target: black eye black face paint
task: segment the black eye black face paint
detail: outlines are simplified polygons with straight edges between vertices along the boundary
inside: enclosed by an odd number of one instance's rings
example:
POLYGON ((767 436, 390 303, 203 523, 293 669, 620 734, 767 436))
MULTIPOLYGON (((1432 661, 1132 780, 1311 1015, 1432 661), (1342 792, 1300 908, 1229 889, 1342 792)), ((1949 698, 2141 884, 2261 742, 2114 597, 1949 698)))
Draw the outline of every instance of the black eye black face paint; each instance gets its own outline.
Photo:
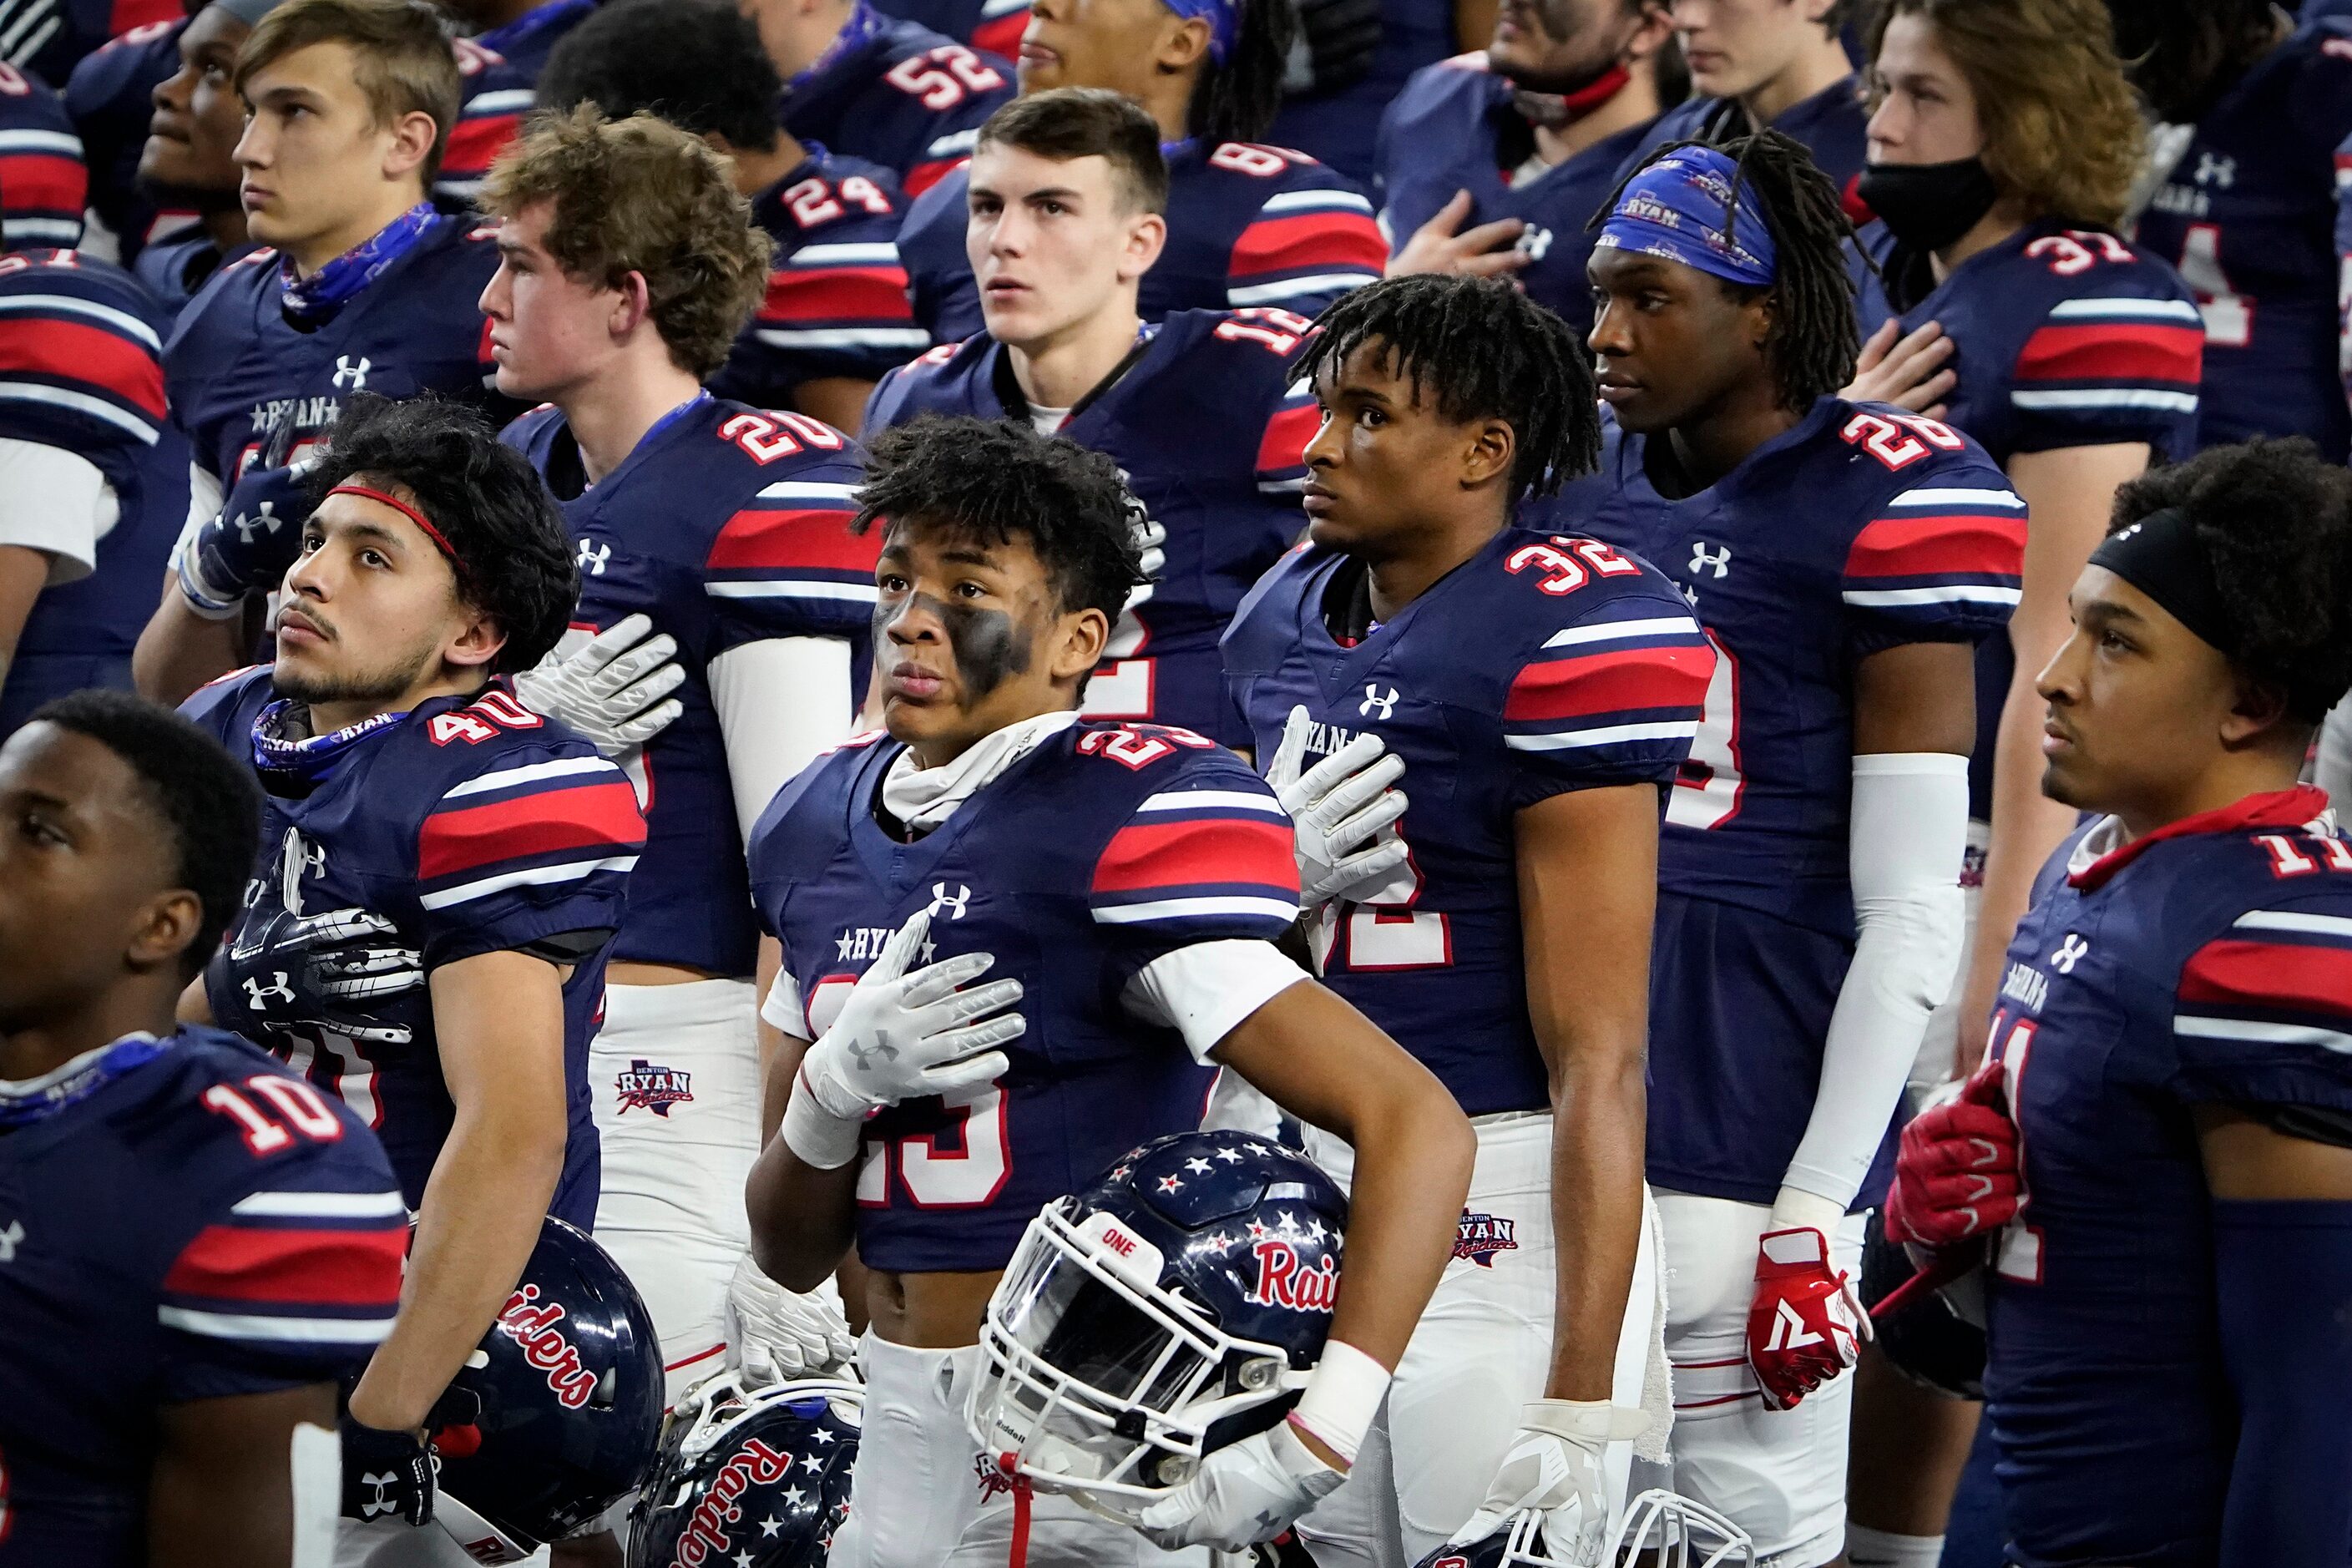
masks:
POLYGON ((1004 611, 942 601, 919 594, 918 599, 940 617, 947 631, 965 690, 966 707, 985 698, 1010 676, 1029 670, 1032 650, 1025 628, 1004 611))

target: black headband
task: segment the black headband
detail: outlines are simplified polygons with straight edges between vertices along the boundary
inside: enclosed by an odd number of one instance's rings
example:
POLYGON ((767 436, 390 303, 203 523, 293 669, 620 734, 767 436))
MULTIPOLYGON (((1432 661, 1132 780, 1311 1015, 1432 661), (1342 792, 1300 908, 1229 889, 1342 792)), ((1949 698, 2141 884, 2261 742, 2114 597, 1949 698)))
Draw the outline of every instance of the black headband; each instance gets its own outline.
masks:
POLYGON ((2221 595, 2204 551, 2195 537, 2194 525, 2179 510, 2165 508, 2107 537, 2093 552, 2088 563, 2110 571, 2147 595, 2191 632, 2229 658, 2236 658, 2243 642, 2241 631, 2221 595))

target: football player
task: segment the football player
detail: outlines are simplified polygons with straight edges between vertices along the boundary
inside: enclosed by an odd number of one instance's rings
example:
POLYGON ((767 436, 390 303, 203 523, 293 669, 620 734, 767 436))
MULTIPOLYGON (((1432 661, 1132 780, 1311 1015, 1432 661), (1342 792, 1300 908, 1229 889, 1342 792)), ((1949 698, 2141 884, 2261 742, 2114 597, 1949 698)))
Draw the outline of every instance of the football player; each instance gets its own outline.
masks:
MULTIPOLYGON (((191 225, 194 215, 184 207, 165 212, 142 185, 137 174, 150 132, 154 89, 181 68, 178 39, 191 18, 177 14, 110 40, 77 63, 60 91, 89 170, 87 216, 97 220, 87 230, 93 250, 112 245, 111 258, 130 268, 151 239, 175 237, 191 225)), ((236 181, 224 147, 220 164, 230 169, 226 180, 215 183, 209 205, 235 209, 236 181)))
MULTIPOLYGON (((1017 1512, 1000 1497, 984 1505, 965 1418, 985 1304, 1031 1217, 1152 1137, 1197 1126, 1217 1068, 1230 1068, 1303 1121, 1331 1129, 1362 1149, 1328 1346, 1287 1420, 1212 1455, 1191 1479, 1141 1514, 1150 1539, 1108 1525, 1067 1499, 1039 1496, 1026 1537, 1031 1565, 1159 1564, 1200 1543, 1233 1550, 1275 1534, 1344 1479, 1451 1247, 1473 1152, 1469 1129, 1433 1078, 1276 948, 1298 910, 1292 835, 1276 795, 1227 750, 1181 728, 1085 722, 1076 711, 1139 569, 1125 490, 1109 458, 1012 422, 929 418, 873 437, 860 520, 882 524, 875 629, 887 729, 829 753, 779 795, 752 837, 754 893, 784 952, 765 1014, 789 1037, 772 1066, 764 1119, 774 1128, 747 1191, 760 1261, 786 1286, 807 1289, 829 1274, 853 1242, 869 1272, 866 1421, 838 1568, 978 1568, 1003 1562, 1017 1512)), ((1260 1289, 1311 1310, 1289 1278, 1260 1289)))
POLYGON ((160 350, 164 321, 145 292, 121 269, 72 252, 47 250, 0 256, 0 737, 11 732, 43 701, 85 686, 129 687, 132 640, 186 510, 187 447, 166 420, 160 350))
POLYGON ((2178 154, 2137 220, 2137 242, 2176 266, 2192 289, 2204 314, 2207 340, 2199 426, 2200 445, 2233 442, 2256 435, 2306 435, 2335 461, 2346 458, 2352 428, 2336 361, 2338 264, 2333 236, 2337 199, 2332 154, 2352 133, 2352 21, 2320 18, 2297 29, 2285 13, 2263 0, 2149 0, 2113 6, 2118 53, 2157 121, 2191 132, 2157 138, 2163 155, 2178 154))
POLYGON ((1464 55, 1418 72, 1381 119, 1377 162, 1383 202, 1381 223, 1397 251, 1389 271, 1514 272, 1522 287, 1580 333, 1590 329, 1592 305, 1583 267, 1591 247, 1590 219, 1615 189, 1619 170, 1659 115, 1665 61, 1677 64, 1664 0, 1511 0, 1497 8, 1494 38, 1483 52, 1464 55))
POLYGON ((2000 1464, 2008 1561, 2026 1568, 2091 1563, 2254 1565, 2338 1561, 2352 1526, 2352 1429, 2341 1415, 2352 1390, 2352 1087, 2345 969, 2352 932, 2352 846, 2337 835, 2322 793, 2296 782, 2315 722, 2352 683, 2352 484, 2302 441, 2218 448, 2131 482, 2070 598, 2074 631, 2043 670, 2045 790, 2096 818, 2053 854, 2013 942, 1992 1025, 1993 1056, 1958 1100, 1906 1128, 1887 1228, 1941 1264, 1983 1262, 1990 1343, 1984 1382, 2000 1464))
POLYGON ((775 243, 764 300, 724 364, 709 381, 714 395, 761 408, 793 408, 855 435, 875 381, 929 345, 927 333, 914 324, 895 244, 904 197, 889 170, 803 142, 776 126, 772 108, 781 85, 751 22, 728 0, 618 0, 605 5, 557 50, 540 83, 541 107, 560 111, 593 100, 611 118, 649 111, 699 137, 731 162, 734 188, 751 203, 752 219, 775 243))
POLYGON ((800 140, 889 167, 911 195, 935 183, 970 151, 972 132, 1013 90, 1010 61, 974 50, 923 26, 883 14, 866 0, 740 0, 786 88, 777 108, 782 128, 800 140))
MULTIPOLYGON (((1368 202, 1347 180, 1302 153, 1256 144, 1276 111, 1293 23, 1286 0, 1160 0, 1154 4, 1095 5, 1080 0, 1036 0, 1022 44, 1019 78, 1024 93, 1062 87, 1103 87, 1136 99, 1158 124, 1170 167, 1168 242, 1140 288, 1140 314, 1153 321, 1176 310, 1276 307, 1310 317, 1340 293, 1378 278, 1387 252, 1368 202)), ((985 330, 978 285, 964 250, 971 195, 961 170, 913 203, 900 240, 919 322, 940 342, 959 341, 985 330)))
MULTIPOLYGON (((1641 1174, 1643 1048, 1659 805, 1693 739, 1714 658, 1686 606, 1662 576, 1595 541, 1512 527, 1520 501, 1591 467, 1598 421, 1580 346, 1564 323, 1501 280, 1419 277, 1382 281, 1331 308, 1298 365, 1321 407, 1321 426, 1305 450, 1309 540, 1254 589, 1223 641, 1229 683, 1270 777, 1297 818, 1307 932, 1325 980, 1434 1072, 1478 1130, 1477 1164, 1444 1279, 1397 1373, 1383 1421, 1355 1481, 1299 1527, 1323 1563, 1385 1563, 1379 1542, 1401 1539, 1409 1563, 1455 1536, 1475 1542, 1522 1506, 1549 1510, 1555 1548, 1597 1550, 1621 1508, 1660 1319, 1654 1227, 1641 1174), (1383 793, 1403 817, 1352 854, 1343 815, 1383 793)), ((1308 1150, 1341 1181, 1369 1152, 1316 1132, 1308 1150)))
MULTIPOLYGON (((806 416, 764 413, 707 394, 698 383, 721 364, 766 284, 768 248, 719 157, 697 138, 647 114, 613 122, 586 104, 542 121, 494 165, 482 191, 503 262, 482 296, 500 388, 517 398, 547 400, 505 433, 558 498, 582 577, 573 638, 630 635, 649 620, 660 635, 632 659, 673 644, 667 727, 620 755, 647 811, 647 846, 632 876, 587 1068, 604 1163, 595 1232, 645 1295, 660 1337, 672 1395, 719 1369, 730 1280, 740 1272, 751 1319, 777 1294, 749 1268, 740 1189, 758 1147, 757 925, 745 879, 743 838, 779 787, 851 729, 871 599, 875 544, 847 531, 858 466, 846 437, 806 416)), ((809 1306, 813 1329, 778 1347, 788 1372, 827 1361, 835 1342, 830 1307, 809 1306)))
POLYGON ((1729 1516, 1754 1538, 1759 1560, 1811 1568, 1841 1552, 1850 1367, 1866 1328, 1845 1279, 1858 1268, 1864 1216, 1885 1182, 1873 1169, 1935 1005, 1948 994, 1962 942, 1968 757, 1975 738, 1973 645, 1999 633, 2018 599, 2026 508, 1980 447, 1933 419, 1838 397, 1857 353, 1845 218, 1832 184, 1790 139, 1769 131, 1721 148, 1692 143, 1662 153, 1632 178, 1606 223, 1589 267, 1601 308, 1590 340, 1612 422, 1591 529, 1657 563, 1685 593, 1719 656, 1697 740, 1666 810, 1654 973, 1648 1170, 1664 1222, 1676 1419, 1675 1489, 1729 1516))
POLYGON ((218 272, 184 311, 164 350, 173 417, 192 445, 192 504, 175 573, 141 638, 138 673, 142 690, 173 700, 242 661, 249 649, 247 605, 277 586, 297 552, 306 493, 291 467, 306 458, 352 393, 404 396, 427 392, 487 404, 485 329, 473 302, 496 264, 496 252, 470 218, 437 216, 425 195, 457 108, 458 72, 438 15, 421 0, 289 0, 258 21, 236 57, 233 84, 248 117, 236 153, 249 236, 268 248, 218 272))
POLYGON ((59 95, 42 79, 0 59, 0 249, 72 248, 80 240, 89 179, 81 143, 59 95))
POLYGON ((1850 216, 1864 216, 1854 188, 1865 159, 1865 112, 1842 33, 1858 8, 1853 0, 1667 0, 1696 95, 1658 120, 1624 167, 1628 170, 1646 163, 1658 148, 1689 138, 1721 142, 1768 126, 1800 142, 1838 189, 1850 216))
POLYGON ((1024 97, 984 124, 969 175, 971 209, 967 244, 990 331, 897 370, 877 391, 866 424, 877 430, 933 414, 1020 419, 1111 456, 1153 526, 1164 558, 1154 583, 1135 590, 1113 630, 1105 662, 1087 681, 1085 717, 1171 722, 1235 746, 1248 743, 1224 695, 1217 640, 1249 587, 1287 548, 1298 531, 1299 451, 1311 426, 1311 407, 1287 385, 1306 321, 1280 310, 1180 311, 1148 326, 1137 311, 1138 285, 1166 243, 1167 171, 1152 120, 1129 98, 1103 89, 1066 89, 1024 97))
MULTIPOLYGON (((139 278, 175 318, 207 280, 226 264, 242 258, 254 247, 240 195, 241 174, 233 153, 244 129, 244 109, 232 86, 236 54, 257 20, 282 0, 214 0, 173 33, 172 68, 142 100, 152 99, 152 113, 142 118, 146 138, 135 153, 138 194, 154 205, 194 212, 188 229, 138 247, 132 266, 139 278)), ((108 59, 104 50, 82 68, 108 59)))
POLYGON ((505 1304, 550 1213, 584 1229, 596 1209, 599 1162, 585 1073, 586 1045, 604 994, 604 955, 646 830, 628 781, 583 741, 520 704, 499 676, 532 663, 562 634, 578 584, 561 520, 535 474, 467 411, 428 400, 397 404, 365 397, 331 428, 334 449, 310 479, 320 493, 275 611, 276 660, 208 685, 186 705, 192 718, 251 760, 266 794, 262 847, 236 928, 183 1003, 183 1018, 218 1022, 262 1043, 378 1129, 416 1224, 398 1321, 350 1394, 343 1420, 345 1560, 356 1562, 431 1516, 431 1465, 420 1436, 435 1404, 505 1304))
POLYGON ((391 1168, 365 1121, 245 1042, 214 1029, 173 1027, 173 1002, 234 919, 256 848, 259 802, 250 779, 214 742, 184 721, 122 692, 82 692, 52 703, 0 747, 0 1452, 6 1454, 0 1563, 11 1568, 309 1568, 333 1537, 336 1387, 388 1333, 399 1299, 406 1214, 391 1168))
POLYGON ((494 158, 514 140, 524 117, 534 106, 537 82, 555 47, 596 10, 596 0, 434 0, 469 34, 454 45, 464 86, 462 102, 432 189, 443 205, 460 207, 473 201, 494 158))

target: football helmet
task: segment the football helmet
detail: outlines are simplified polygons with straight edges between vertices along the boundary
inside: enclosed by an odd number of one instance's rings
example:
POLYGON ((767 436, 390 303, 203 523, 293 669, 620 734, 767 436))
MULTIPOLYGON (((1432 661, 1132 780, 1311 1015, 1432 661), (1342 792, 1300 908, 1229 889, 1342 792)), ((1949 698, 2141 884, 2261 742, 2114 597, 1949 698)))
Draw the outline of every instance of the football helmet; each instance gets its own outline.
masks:
POLYGON ((490 1329, 436 1405, 430 1424, 440 1470, 435 1520, 478 1563, 521 1562, 541 1545, 592 1527, 612 1505, 635 1491, 656 1457, 666 1389, 657 1342, 646 1308, 615 1262, 584 1232, 550 1216, 514 1290, 490 1329))
POLYGON ((1417 1568, 1726 1568, 1738 1563, 1752 1568, 1757 1559, 1751 1537, 1726 1517, 1676 1493, 1652 1489, 1633 1499, 1600 1557, 1593 1563, 1552 1554, 1544 1544, 1540 1511, 1528 1509, 1512 1514, 1495 1532, 1474 1543, 1444 1546, 1423 1559, 1417 1568))
POLYGON ((1348 1202, 1333 1181, 1299 1154, 1246 1132, 1191 1132, 1161 1138, 1132 1152, 1089 1188, 1048 1205, 1030 1225, 990 1300, 982 1332, 983 1361, 966 1411, 972 1436, 1005 1477, 1021 1476, 1046 1489, 1147 1503, 1188 1479, 1206 1454, 1275 1425, 1294 1404, 1322 1352, 1336 1296, 1348 1202))
POLYGON ((1958 1398, 1982 1401, 1987 1350, 1980 1271, 1973 1270, 1938 1289, 1912 1291, 1893 1310, 1879 1314, 1887 1299, 1916 1272, 1907 1249, 1885 1236, 1881 1213, 1873 1211, 1866 1234, 1861 1275, 1861 1298, 1870 1303, 1879 1347, 1890 1363, 1914 1382, 1958 1398))
POLYGON ((828 1558, 835 1532, 847 1515, 851 1477, 862 1426, 863 1389, 856 1384, 833 1380, 799 1380, 747 1389, 739 1372, 730 1370, 698 1384, 682 1396, 665 1427, 658 1457, 631 1513, 629 1568, 693 1568, 698 1564, 744 1564, 748 1568, 823 1568, 828 1558))

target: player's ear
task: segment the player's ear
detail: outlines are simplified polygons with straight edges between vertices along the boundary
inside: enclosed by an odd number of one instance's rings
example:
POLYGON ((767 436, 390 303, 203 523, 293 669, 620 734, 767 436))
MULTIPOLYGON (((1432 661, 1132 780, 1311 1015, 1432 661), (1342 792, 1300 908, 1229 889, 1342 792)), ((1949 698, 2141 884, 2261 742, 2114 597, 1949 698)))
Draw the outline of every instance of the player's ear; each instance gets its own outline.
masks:
POLYGON ((1161 74, 1174 75, 1190 68, 1206 55, 1213 37, 1213 28, 1209 19, 1200 16, 1177 18, 1172 11, 1163 13, 1173 26, 1164 26, 1152 55, 1152 66, 1161 74))
POLYGON ((503 647, 507 638, 504 629, 493 616, 460 601, 459 611, 464 618, 457 633, 444 647, 442 657, 446 664, 460 669, 475 669, 488 666, 503 647))
POLYGON ((395 182, 412 174, 419 174, 437 138, 438 127, 431 115, 421 110, 410 110, 393 121, 381 164, 383 176, 388 182, 395 182))
POLYGON ((1164 248, 1167 236, 1166 221, 1161 215, 1149 212, 1137 215, 1129 223, 1119 269, 1120 281, 1126 282, 1139 279, 1156 263, 1164 248))
POLYGON ((1050 672, 1055 682, 1077 679, 1100 663, 1109 637, 1110 621, 1100 609, 1090 607, 1063 614, 1058 619, 1055 646, 1050 656, 1050 672))
POLYGON ((2288 717, 2285 692, 2273 682, 2256 679, 2231 667, 2228 672, 2230 707, 2221 721, 2219 735, 2224 749, 2233 751, 2267 740, 2276 733, 2288 717))
POLYGON ((1475 488, 1508 476, 1516 456, 1516 432, 1507 421, 1491 417, 1469 427, 1470 440, 1463 454, 1462 479, 1465 489, 1475 488))
POLYGON ((614 290, 616 296, 608 317, 608 332, 616 342, 625 338, 648 318, 650 310, 650 290, 648 282, 642 273, 633 270, 626 275, 614 290))
POLYGON ((202 900, 192 889, 169 889, 148 900, 135 915, 126 945, 125 959, 133 970, 143 972, 178 963, 182 954, 194 942, 205 922, 202 900))

